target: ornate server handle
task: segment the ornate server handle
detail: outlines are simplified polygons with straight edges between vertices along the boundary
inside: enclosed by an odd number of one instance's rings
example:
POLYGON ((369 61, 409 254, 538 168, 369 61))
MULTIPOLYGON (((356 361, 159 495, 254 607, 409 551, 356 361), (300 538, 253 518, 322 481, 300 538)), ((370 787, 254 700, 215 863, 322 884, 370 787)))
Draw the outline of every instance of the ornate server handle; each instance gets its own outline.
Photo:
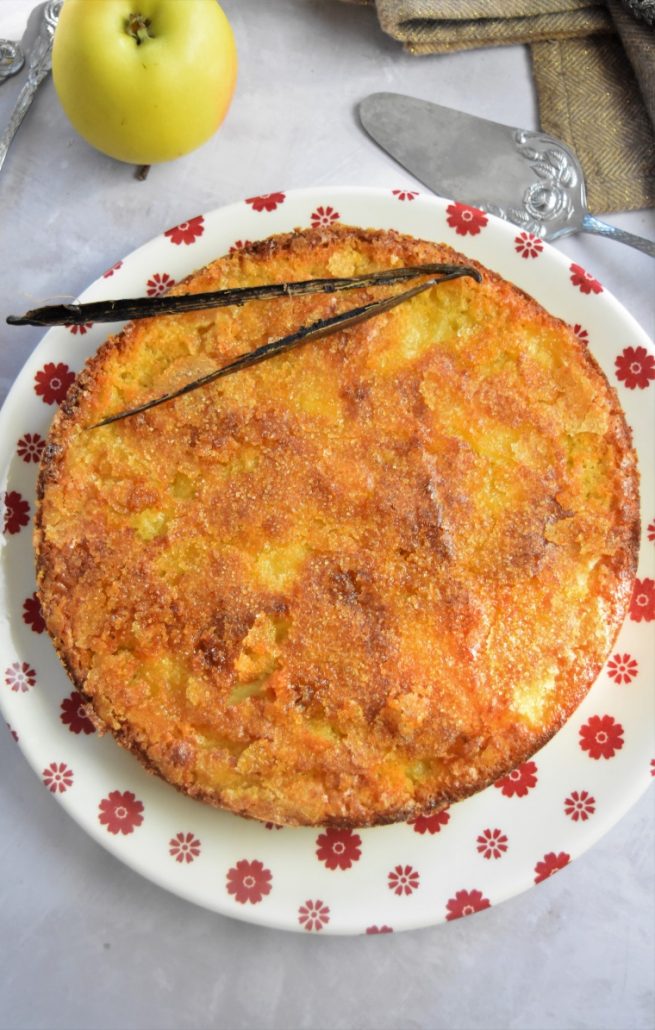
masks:
POLYGON ((602 221, 589 214, 585 214, 582 222, 581 231, 601 235, 625 244, 641 251, 655 258, 655 243, 602 221))
POLYGON ((9 147, 29 108, 40 85, 50 72, 51 66, 51 54, 54 32, 62 4, 60 0, 51 0, 44 7, 38 36, 30 56, 28 78, 21 90, 8 124, 0 139, 0 170, 2 169, 9 147))

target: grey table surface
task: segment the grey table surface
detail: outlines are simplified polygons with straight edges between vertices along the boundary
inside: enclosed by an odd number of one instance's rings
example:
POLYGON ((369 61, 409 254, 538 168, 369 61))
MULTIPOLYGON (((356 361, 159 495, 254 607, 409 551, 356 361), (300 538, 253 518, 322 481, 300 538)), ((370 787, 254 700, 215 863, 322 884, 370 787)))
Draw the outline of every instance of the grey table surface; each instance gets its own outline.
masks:
MULTIPOLYGON (((0 747, 0 1022, 1 1028, 402 1028, 616 1028, 632 1030, 654 1027, 655 951, 653 792, 643 798, 600 843, 552 879, 521 896, 469 919, 426 930, 372 938, 312 938, 257 928, 214 915, 164 892, 119 863, 83 833, 44 790, 7 734, 0 747)), ((227 202, 274 189, 326 184, 386 186, 417 185, 364 137, 353 114, 356 101, 371 91, 386 90, 408 93, 522 127, 537 127, 528 52, 517 46, 428 58, 411 58, 379 31, 373 10, 321 0, 224 0, 240 49, 240 76, 234 104, 219 134, 200 150, 172 164, 154 167, 145 183, 136 181, 132 170, 89 149, 68 126, 48 80, 14 143, 0 180, 0 316, 55 295, 74 295, 121 256, 169 225, 227 202)), ((598 276, 652 335, 654 266, 647 257, 608 241, 580 236, 561 243, 560 249, 598 276)), ((0 329, 0 394, 4 397, 40 331, 0 329)), ((31 6, 30 0, 0 0, 0 36, 19 36, 31 6)), ((631 231, 655 238, 655 212, 615 214, 610 220, 631 231)), ((19 84, 0 86, 0 125, 5 122, 19 84)))

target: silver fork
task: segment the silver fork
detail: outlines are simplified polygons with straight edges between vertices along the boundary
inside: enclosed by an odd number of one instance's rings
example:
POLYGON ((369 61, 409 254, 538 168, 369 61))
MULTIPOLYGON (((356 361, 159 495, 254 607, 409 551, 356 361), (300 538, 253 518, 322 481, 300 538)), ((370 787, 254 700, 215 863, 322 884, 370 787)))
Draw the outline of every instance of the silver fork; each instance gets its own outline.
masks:
POLYGON ((43 6, 37 39, 29 55, 28 77, 20 92, 8 124, 0 138, 0 170, 1 170, 11 143, 27 112, 39 87, 51 70, 51 55, 54 33, 63 2, 63 0, 50 0, 43 6))
POLYGON ((7 39, 0 39, 0 85, 7 79, 16 74, 22 69, 25 59, 21 44, 7 39))

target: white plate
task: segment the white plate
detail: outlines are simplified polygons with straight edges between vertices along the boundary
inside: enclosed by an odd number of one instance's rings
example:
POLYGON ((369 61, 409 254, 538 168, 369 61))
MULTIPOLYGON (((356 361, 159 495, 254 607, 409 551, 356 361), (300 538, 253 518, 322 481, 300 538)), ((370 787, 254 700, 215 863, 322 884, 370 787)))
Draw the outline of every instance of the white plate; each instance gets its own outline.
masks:
POLYGON ((619 394, 640 454, 642 481, 642 533, 638 588, 612 656, 582 706, 549 744, 511 777, 441 814, 415 823, 359 831, 273 830, 189 800, 147 773, 110 738, 100 739, 80 724, 71 685, 59 664, 32 601, 34 581, 30 518, 34 511, 38 450, 71 370, 76 372, 114 326, 93 326, 84 331, 50 330, 28 360, 0 413, 0 467, 6 470, 7 527, 0 576, 1 645, 0 696, 4 714, 30 764, 69 813, 104 847, 154 882, 203 906, 237 918, 286 929, 328 933, 358 933, 416 928, 467 914, 521 892, 587 849, 624 814, 646 788, 654 768, 652 671, 655 666, 655 497, 653 474, 655 359, 643 331, 617 301, 560 253, 499 220, 437 198, 400 191, 325 188, 254 198, 194 219, 144 245, 86 290, 81 300, 138 295, 180 278, 239 243, 314 223, 338 220, 354 225, 395 228, 428 239, 450 243, 531 293, 551 312, 577 326, 619 394))

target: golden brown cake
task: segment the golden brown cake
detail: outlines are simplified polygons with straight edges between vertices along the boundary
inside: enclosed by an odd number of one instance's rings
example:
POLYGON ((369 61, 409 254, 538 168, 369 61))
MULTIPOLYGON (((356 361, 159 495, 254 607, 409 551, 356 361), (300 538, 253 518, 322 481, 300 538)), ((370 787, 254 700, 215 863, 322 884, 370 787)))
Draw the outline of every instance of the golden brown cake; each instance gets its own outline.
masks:
MULTIPOLYGON (((281 824, 364 826, 407 818, 467 796, 512 769, 546 742, 584 697, 612 646, 629 601, 635 568, 638 533, 636 461, 614 390, 572 330, 515 287, 482 267, 483 283, 464 278, 444 284, 385 314, 108 427, 86 430, 102 417, 168 391, 300 325, 399 290, 401 286, 277 300, 139 321, 105 343, 80 374, 51 429, 41 475, 36 537, 39 594, 48 629, 71 678, 90 703, 97 728, 108 730, 149 768, 186 793, 237 813, 281 824)), ((449 248, 390 232, 334 226, 272 237, 201 269, 172 292, 188 292, 363 272, 425 262, 466 262, 449 248)))

